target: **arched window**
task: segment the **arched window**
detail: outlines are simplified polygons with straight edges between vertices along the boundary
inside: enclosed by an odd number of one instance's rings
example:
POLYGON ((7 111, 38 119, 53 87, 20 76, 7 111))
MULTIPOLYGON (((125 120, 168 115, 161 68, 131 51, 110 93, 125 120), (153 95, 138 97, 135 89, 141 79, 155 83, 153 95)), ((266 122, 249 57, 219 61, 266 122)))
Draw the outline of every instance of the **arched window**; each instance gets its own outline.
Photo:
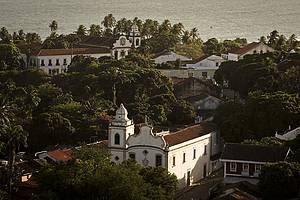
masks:
POLYGON ((120 143, 120 136, 117 132, 114 137, 114 143, 117 145, 121 144, 120 143))
POLYGON ((136 39, 136 46, 139 46, 140 44, 140 40, 138 39, 136 39))

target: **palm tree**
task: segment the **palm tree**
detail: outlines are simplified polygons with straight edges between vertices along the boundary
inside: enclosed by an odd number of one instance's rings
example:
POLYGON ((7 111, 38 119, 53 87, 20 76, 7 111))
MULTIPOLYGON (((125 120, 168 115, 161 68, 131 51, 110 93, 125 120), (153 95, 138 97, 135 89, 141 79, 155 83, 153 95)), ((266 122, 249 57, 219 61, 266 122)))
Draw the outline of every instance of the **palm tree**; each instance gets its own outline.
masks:
POLYGON ((86 31, 87 31, 85 26, 83 25, 79 25, 78 30, 77 28, 76 34, 79 36, 85 36, 86 35, 86 31))
POLYGON ((107 29, 111 29, 111 31, 114 26, 115 26, 116 20, 113 16, 112 14, 108 14, 108 15, 104 17, 104 20, 100 23, 107 29))
POLYGON ((193 28, 190 33, 193 40, 197 39, 198 37, 198 29, 197 28, 193 28))
POLYGON ((51 31, 51 33, 53 33, 57 31, 58 27, 58 23, 54 20, 49 24, 49 27, 51 31))
POLYGON ((92 24, 90 27, 89 31, 89 35, 92 36, 101 36, 102 33, 100 25, 92 24))
POLYGON ((189 31, 185 31, 183 34, 182 38, 182 42, 185 44, 189 43, 190 41, 190 39, 191 35, 189 31))

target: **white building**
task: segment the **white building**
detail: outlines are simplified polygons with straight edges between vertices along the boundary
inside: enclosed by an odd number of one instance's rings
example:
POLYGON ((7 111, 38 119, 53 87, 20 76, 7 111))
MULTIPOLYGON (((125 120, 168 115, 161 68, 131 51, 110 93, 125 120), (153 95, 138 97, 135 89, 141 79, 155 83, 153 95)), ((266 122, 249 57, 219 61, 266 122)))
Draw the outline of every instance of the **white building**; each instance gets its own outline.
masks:
POLYGON ((213 55, 209 56, 203 56, 193 61, 193 63, 186 64, 186 68, 201 69, 206 70, 204 69, 211 70, 217 70, 221 64, 221 63, 226 61, 226 60, 219 56, 213 55))
POLYGON ((42 70, 46 73, 52 75, 66 72, 68 68, 69 63, 70 64, 73 57, 79 55, 92 57, 97 58, 105 56, 111 56, 111 53, 109 49, 103 48, 75 48, 71 49, 41 49, 37 52, 35 54, 31 54, 28 66, 32 68, 37 68, 42 70))
POLYGON ((271 52, 275 51, 274 50, 274 49, 261 42, 253 42, 243 47, 230 52, 227 55, 223 54, 222 57, 228 60, 235 61, 242 59, 247 55, 260 54, 271 52))
POLYGON ((125 160, 130 159, 134 159, 138 163, 144 166, 161 166, 168 169, 169 172, 175 174, 179 181, 181 187, 191 184, 205 177, 211 173, 216 165, 215 161, 211 163, 211 157, 218 154, 220 150, 216 129, 214 125, 210 122, 202 122, 193 126, 183 129, 173 133, 168 132, 154 133, 152 131, 152 127, 146 124, 140 127, 139 133, 135 133, 135 126, 132 120, 128 119, 125 107, 121 104, 120 108, 117 110, 115 118, 112 121, 109 128, 108 147, 111 154, 111 158, 113 162, 120 163, 125 160))
POLYGON ((176 52, 168 51, 163 51, 163 52, 156 54, 153 59, 156 64, 161 64, 159 65, 169 62, 174 62, 178 60, 183 61, 190 61, 193 59, 174 53, 176 52))
POLYGON ((22 57, 25 62, 27 67, 43 69, 42 70, 49 74, 57 74, 66 72, 71 61, 73 57, 77 55, 88 56, 96 58, 105 57, 112 57, 118 60, 127 56, 132 48, 136 48, 140 46, 141 40, 140 33, 136 25, 133 24, 131 32, 127 36, 122 33, 115 37, 105 37, 85 36, 80 43, 75 45, 75 48, 67 49, 41 49, 41 48, 34 50, 27 59, 27 54, 23 52, 22 57))

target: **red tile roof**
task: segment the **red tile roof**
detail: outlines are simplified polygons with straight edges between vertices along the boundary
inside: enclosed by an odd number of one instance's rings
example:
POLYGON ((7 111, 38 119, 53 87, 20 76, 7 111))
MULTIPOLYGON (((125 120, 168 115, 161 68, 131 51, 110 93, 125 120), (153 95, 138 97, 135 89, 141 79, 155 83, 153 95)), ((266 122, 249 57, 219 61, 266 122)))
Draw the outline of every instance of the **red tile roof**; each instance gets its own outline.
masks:
POLYGON ((63 150, 55 150, 47 152, 49 156, 57 161, 66 162, 72 159, 73 157, 72 158, 73 153, 72 149, 65 149, 63 150))
POLYGON ((189 127, 170 134, 169 135, 165 135, 164 138, 168 145, 169 146, 173 146, 190 140, 203 136, 212 132, 216 130, 216 125, 211 122, 210 122, 205 121, 200 123, 189 127))
POLYGON ((236 49, 230 52, 231 53, 235 54, 242 55, 257 47, 260 43, 261 42, 253 42, 249 44, 248 44, 245 46, 241 48, 236 49))
POLYGON ((97 54, 106 53, 110 53, 110 49, 105 47, 100 47, 96 48, 82 48, 64 49, 42 49, 39 51, 34 53, 33 56, 46 56, 63 55, 74 55, 91 54, 97 54))

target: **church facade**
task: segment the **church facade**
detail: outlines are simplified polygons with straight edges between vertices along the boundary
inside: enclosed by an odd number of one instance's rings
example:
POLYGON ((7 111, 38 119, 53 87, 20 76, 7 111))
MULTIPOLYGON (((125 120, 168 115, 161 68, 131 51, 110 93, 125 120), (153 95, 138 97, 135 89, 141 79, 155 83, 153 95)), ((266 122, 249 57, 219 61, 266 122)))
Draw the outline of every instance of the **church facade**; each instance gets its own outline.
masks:
POLYGON ((175 174, 179 181, 180 187, 184 187, 193 183, 194 183, 207 176, 214 170, 214 165, 212 164, 211 157, 218 154, 220 150, 218 146, 218 140, 216 128, 211 122, 203 122, 180 130, 172 133, 168 131, 156 133, 153 133, 153 128, 146 123, 140 126, 137 134, 132 120, 128 119, 127 115, 128 115, 126 108, 122 104, 117 111, 115 117, 112 121, 109 128, 108 148, 110 152, 112 161, 119 164, 125 160, 132 159, 143 166, 160 166, 166 168, 171 173, 175 174))

